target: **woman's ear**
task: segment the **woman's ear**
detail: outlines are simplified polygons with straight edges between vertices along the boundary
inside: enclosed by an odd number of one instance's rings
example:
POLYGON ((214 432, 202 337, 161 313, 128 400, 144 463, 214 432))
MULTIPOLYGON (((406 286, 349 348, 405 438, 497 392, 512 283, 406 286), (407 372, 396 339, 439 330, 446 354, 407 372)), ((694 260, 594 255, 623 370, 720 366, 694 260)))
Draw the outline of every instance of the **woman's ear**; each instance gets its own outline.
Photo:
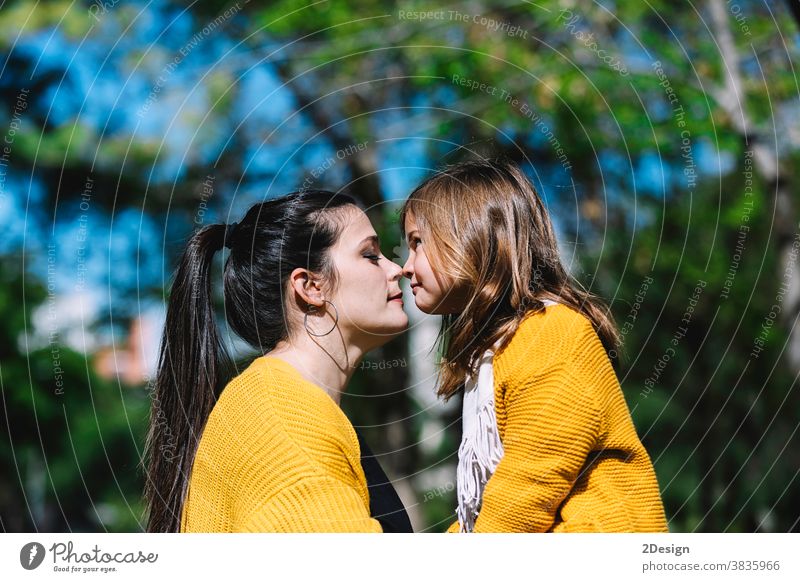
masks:
POLYGON ((325 297, 318 279, 307 269, 297 268, 291 272, 289 279, 290 285, 299 300, 308 305, 313 305, 319 308, 323 307, 325 297))

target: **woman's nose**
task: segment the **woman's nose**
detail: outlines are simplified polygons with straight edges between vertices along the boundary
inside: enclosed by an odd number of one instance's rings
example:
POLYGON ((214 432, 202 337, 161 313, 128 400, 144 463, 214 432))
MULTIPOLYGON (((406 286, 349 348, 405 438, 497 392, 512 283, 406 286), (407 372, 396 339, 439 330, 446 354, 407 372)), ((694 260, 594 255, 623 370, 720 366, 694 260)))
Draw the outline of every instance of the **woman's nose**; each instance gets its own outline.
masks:
POLYGON ((399 279, 403 276, 403 268, 399 265, 393 261, 388 261, 389 265, 389 269, 388 270, 389 274, 389 278, 391 281, 395 281, 399 279))

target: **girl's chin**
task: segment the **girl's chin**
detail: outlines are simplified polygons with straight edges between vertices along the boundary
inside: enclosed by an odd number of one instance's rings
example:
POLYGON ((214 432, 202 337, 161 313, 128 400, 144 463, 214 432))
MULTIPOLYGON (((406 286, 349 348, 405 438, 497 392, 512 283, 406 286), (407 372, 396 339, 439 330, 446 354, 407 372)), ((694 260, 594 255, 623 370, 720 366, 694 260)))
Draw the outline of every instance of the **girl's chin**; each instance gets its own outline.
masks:
POLYGON ((441 313, 437 307, 441 307, 434 302, 425 301, 425 298, 421 298, 418 294, 415 298, 415 304, 418 309, 423 312, 430 315, 441 315, 441 313))
POLYGON ((452 315, 461 313, 463 310, 462 302, 452 296, 438 297, 433 298, 429 295, 418 292, 415 297, 415 303, 418 309, 429 315, 452 315))

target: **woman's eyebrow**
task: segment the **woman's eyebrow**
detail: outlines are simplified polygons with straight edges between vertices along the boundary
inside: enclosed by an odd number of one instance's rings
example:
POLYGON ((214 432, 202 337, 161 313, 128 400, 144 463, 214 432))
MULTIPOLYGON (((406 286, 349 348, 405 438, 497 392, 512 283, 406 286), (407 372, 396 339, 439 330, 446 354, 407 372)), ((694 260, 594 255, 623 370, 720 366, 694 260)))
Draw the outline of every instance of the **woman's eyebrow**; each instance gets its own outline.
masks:
POLYGON ((373 242, 377 245, 379 246, 379 237, 376 235, 372 235, 363 239, 359 244, 360 245, 364 243, 369 241, 373 242))

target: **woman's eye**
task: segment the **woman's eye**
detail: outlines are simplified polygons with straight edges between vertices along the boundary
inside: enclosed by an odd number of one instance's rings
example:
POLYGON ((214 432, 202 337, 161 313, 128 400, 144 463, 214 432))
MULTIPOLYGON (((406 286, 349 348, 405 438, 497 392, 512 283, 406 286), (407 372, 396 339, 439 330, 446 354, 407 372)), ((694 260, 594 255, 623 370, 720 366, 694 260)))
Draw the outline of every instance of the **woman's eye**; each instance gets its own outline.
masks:
POLYGON ((364 257, 372 261, 376 261, 377 262, 380 258, 380 256, 379 255, 371 254, 366 254, 368 255, 364 255, 364 257))

